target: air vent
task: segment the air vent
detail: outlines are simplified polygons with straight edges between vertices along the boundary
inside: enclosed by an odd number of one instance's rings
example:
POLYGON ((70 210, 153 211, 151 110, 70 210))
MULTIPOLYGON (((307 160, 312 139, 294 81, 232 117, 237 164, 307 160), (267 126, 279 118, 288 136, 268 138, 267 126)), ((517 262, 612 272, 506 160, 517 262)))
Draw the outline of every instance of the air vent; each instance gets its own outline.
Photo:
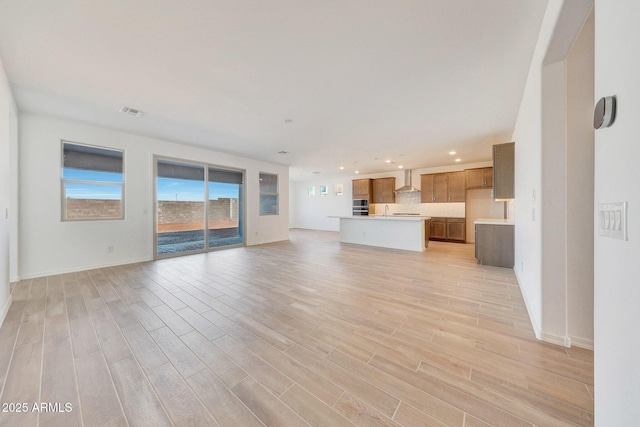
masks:
POLYGON ((124 106, 118 111, 122 113, 123 113, 137 117, 143 117, 145 113, 143 111, 125 106, 124 106))

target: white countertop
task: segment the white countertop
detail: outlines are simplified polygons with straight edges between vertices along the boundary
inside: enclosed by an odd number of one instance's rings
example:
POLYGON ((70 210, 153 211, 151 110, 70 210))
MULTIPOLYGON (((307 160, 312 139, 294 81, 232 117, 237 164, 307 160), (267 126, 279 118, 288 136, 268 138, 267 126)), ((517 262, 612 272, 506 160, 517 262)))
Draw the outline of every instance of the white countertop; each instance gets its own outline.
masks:
POLYGON ((428 216, 410 215, 403 216, 401 215, 386 215, 388 216, 380 215, 367 215, 359 216, 329 216, 332 218, 348 219, 363 220, 383 220, 406 221, 423 221, 432 218, 428 216))
POLYGON ((515 225, 513 220, 503 219, 479 218, 474 221, 474 224, 479 224, 498 225, 515 225))

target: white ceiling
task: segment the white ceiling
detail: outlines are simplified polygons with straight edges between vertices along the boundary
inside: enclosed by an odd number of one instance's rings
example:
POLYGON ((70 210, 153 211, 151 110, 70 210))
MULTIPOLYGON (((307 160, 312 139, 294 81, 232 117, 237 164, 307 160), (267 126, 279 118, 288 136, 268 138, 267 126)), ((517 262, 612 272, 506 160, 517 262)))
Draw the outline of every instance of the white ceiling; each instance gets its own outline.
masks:
POLYGON ((0 54, 21 111, 35 112, 290 165, 292 180, 341 174, 385 172, 401 165, 410 168, 453 164, 452 150, 466 163, 491 159, 491 144, 509 142, 547 0, 478 0, 198 0, 183 2, 164 0, 3 0, 0 7, 0 54), (124 105, 147 112, 142 119, 117 112, 124 105))

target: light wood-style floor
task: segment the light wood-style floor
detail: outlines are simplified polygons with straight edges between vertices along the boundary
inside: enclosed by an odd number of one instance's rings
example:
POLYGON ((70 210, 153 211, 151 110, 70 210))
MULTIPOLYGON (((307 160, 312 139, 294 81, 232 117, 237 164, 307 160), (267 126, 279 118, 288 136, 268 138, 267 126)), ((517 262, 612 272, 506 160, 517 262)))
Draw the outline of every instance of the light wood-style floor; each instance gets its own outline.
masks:
POLYGON ((0 331, 0 376, 2 409, 11 409, 7 404, 27 403, 28 413, 0 412, 0 426, 14 426, 270 426, 544 426, 593 425, 593 352, 577 348, 568 349, 536 341, 513 271, 476 265, 472 245, 432 242, 426 252, 418 253, 340 244, 336 233, 293 230, 290 241, 256 247, 241 248, 18 282, 13 289, 14 302, 0 331), (32 411, 33 403, 71 403, 71 412, 32 411))

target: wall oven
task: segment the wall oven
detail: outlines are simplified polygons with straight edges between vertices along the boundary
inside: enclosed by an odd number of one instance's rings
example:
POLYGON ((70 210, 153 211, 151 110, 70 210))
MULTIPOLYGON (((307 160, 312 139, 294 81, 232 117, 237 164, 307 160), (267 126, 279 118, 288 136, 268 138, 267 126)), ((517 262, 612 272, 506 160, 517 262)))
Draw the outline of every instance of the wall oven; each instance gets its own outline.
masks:
POLYGON ((352 213, 354 216, 369 215, 369 203, 368 199, 353 199, 352 213))

